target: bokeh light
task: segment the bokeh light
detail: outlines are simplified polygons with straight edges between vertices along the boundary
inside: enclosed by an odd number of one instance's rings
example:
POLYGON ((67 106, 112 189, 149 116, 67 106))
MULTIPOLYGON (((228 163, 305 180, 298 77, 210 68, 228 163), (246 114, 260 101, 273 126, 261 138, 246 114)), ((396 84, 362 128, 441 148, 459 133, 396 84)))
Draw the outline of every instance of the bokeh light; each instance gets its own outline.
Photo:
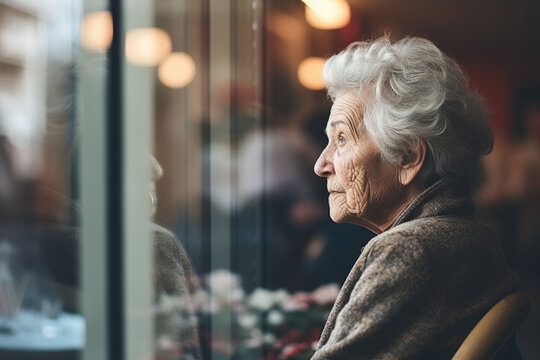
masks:
POLYGON ((91 52, 104 52, 108 50, 111 44, 113 36, 113 24, 111 15, 109 11, 96 11, 94 12, 90 12, 84 15, 81 25, 80 34, 80 39, 82 47, 91 52))
POLYGON ((163 30, 156 28, 136 28, 128 31, 126 35, 125 53, 126 55, 127 61, 135 65, 144 66, 156 66, 171 52, 172 44, 169 34, 163 30))
POLYGON ((350 5, 344 0, 303 0, 306 5, 305 8, 305 13, 306 21, 313 27, 326 30, 343 28, 350 22, 351 14, 350 5))
POLYGON ((325 88, 325 85, 322 76, 322 71, 325 60, 324 58, 316 57, 308 57, 301 62, 298 68, 297 74, 300 83, 306 88, 312 90, 321 90, 325 88))
POLYGON ((181 52, 175 52, 168 55, 159 66, 158 71, 158 76, 161 82, 168 87, 173 88, 182 88, 189 84, 195 76, 196 70, 196 66, 192 57, 188 54, 181 52))

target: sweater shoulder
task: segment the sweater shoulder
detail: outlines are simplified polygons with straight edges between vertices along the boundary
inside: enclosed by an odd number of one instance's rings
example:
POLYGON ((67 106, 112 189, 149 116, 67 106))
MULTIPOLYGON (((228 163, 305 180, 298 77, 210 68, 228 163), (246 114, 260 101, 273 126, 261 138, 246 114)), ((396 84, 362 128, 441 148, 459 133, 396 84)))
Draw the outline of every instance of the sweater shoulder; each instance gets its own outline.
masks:
POLYGON ((420 245, 447 243, 453 243, 456 245, 470 245, 476 242, 491 242, 495 240, 495 234, 490 228, 471 219, 454 216, 443 215, 416 219, 398 225, 379 235, 379 237, 388 243, 407 241, 416 242, 420 245))
POLYGON ((371 248, 375 249, 388 248, 393 248, 405 253, 417 252, 423 254, 433 266, 437 267, 442 264, 448 265, 453 264, 459 264, 467 261, 472 263, 476 262, 483 263, 488 257, 497 262, 502 261, 502 251, 494 233, 490 228, 469 219, 452 216, 436 216, 416 219, 398 225, 375 237, 371 248))

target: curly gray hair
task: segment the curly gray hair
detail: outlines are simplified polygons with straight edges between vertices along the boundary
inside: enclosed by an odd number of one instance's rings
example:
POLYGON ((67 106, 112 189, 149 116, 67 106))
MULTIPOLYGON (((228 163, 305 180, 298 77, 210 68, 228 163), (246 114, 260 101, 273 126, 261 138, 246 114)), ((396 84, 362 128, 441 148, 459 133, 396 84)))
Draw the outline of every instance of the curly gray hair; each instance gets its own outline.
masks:
POLYGON ((493 145, 493 134, 488 124, 490 116, 482 98, 469 88, 467 80, 456 62, 445 55, 430 41, 422 38, 409 37, 393 43, 386 36, 371 42, 356 42, 327 60, 324 66, 323 75, 331 100, 345 93, 371 91, 373 95, 371 102, 364 105, 364 117, 363 124, 378 148, 384 160, 397 165, 402 164, 410 153, 416 151, 421 139, 427 144, 427 156, 419 176, 424 185, 428 185, 440 178, 451 177, 460 179, 471 185, 476 185, 478 180, 480 155, 489 153, 493 145))

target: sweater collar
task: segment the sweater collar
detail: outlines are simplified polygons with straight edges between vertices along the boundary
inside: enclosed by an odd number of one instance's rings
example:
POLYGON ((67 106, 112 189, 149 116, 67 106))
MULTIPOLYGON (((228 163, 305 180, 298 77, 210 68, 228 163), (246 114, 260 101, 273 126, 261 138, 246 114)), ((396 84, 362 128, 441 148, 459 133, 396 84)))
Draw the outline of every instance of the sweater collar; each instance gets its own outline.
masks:
POLYGON ((444 178, 438 181, 426 189, 407 205, 407 206, 396 219, 390 228, 409 221, 420 218, 447 215, 459 215, 467 217, 471 217, 474 211, 474 203, 466 186, 462 185, 458 181, 444 178))

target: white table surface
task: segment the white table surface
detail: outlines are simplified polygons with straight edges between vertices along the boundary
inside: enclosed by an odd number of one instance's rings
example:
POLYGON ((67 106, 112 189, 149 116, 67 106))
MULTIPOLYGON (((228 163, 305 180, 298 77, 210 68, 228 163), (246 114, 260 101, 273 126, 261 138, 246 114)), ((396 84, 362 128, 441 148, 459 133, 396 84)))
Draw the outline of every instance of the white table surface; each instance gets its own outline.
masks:
MULTIPOLYGON (((85 336, 85 322, 83 317, 77 314, 61 313, 57 319, 49 319, 44 317, 38 313, 27 311, 21 311, 15 319, 9 321, 7 325, 14 330, 10 333, 0 332, 0 350, 48 351, 55 351, 78 350, 83 348, 85 336)), ((0 320, 0 324, 5 325, 5 321, 0 320)))

